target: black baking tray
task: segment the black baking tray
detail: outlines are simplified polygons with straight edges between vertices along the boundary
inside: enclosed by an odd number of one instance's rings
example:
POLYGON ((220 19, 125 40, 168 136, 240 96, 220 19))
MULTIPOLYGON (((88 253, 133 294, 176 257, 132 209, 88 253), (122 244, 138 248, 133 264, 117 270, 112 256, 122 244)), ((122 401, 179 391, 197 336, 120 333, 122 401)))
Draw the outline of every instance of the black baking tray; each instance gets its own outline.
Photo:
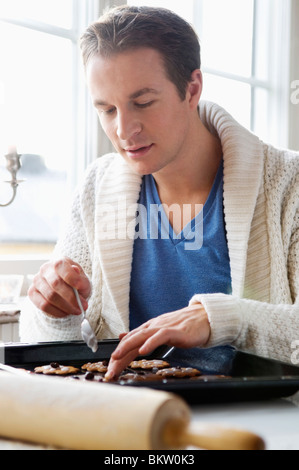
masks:
MULTIPOLYGON (((174 349, 170 351, 167 347, 162 346, 146 358, 158 358, 167 357, 167 361, 176 366, 190 366, 198 368, 205 376, 205 380, 181 379, 173 380, 169 379, 165 382, 146 382, 146 384, 139 382, 123 385, 116 384, 115 386, 122 386, 147 387, 174 393, 179 395, 191 404, 251 401, 288 397, 299 391, 299 367, 241 352, 230 346, 226 346, 207 349, 185 350, 174 349), (226 378, 215 377, 223 374, 226 378)), ((54 361, 66 365, 80 366, 87 362, 94 362, 102 360, 108 360, 119 342, 115 340, 105 340, 99 342, 99 349, 95 354, 82 342, 78 341, 70 342, 59 342, 28 344, 16 343, 8 343, 0 345, 0 356, 5 363, 14 367, 32 370, 37 366, 49 364, 54 361)))

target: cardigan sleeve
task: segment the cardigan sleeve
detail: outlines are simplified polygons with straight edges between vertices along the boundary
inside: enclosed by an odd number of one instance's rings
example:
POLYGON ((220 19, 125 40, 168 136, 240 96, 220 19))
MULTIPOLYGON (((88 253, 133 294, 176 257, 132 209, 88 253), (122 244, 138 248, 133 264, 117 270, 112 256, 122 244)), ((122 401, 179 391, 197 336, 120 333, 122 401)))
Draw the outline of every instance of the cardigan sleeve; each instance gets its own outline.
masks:
POLYGON ((209 344, 205 347, 212 347, 229 343, 239 349, 258 355, 294 364, 294 349, 299 343, 299 226, 293 235, 289 250, 288 265, 289 282, 293 300, 293 304, 273 304, 222 294, 197 294, 190 300, 190 304, 201 303, 207 312, 211 328, 211 334, 209 344))
POLYGON ((292 360, 293 347, 294 342, 299 340, 299 304, 287 305, 286 304, 278 305, 265 303, 248 299, 242 299, 222 294, 210 294, 206 295, 196 295, 191 299, 190 304, 198 303, 202 303, 208 315, 211 326, 211 335, 209 343, 206 347, 212 347, 226 344, 230 344, 241 350, 261 356, 279 360, 290 363, 292 360))

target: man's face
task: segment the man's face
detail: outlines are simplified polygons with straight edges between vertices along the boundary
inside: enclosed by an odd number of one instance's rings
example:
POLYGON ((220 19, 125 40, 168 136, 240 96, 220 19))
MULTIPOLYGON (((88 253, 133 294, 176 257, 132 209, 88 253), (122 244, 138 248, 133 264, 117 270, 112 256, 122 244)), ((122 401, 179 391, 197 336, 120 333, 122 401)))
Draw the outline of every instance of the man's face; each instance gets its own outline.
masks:
POLYGON ((87 65, 87 78, 91 96, 98 113, 103 129, 117 151, 133 169, 137 173, 141 175, 156 173, 167 168, 175 169, 175 164, 183 158, 186 147, 189 143, 190 121, 192 113, 188 98, 182 101, 175 86, 167 76, 161 56, 157 51, 149 48, 142 48, 104 58, 96 54, 87 65))

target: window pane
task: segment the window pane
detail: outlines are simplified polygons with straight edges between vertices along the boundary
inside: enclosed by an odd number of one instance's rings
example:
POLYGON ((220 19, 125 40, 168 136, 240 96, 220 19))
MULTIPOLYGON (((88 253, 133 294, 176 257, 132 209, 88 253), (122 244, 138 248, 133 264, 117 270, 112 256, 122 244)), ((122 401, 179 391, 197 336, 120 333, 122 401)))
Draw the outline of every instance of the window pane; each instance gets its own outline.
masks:
POLYGON ((65 28, 70 29, 72 25, 72 8, 73 0, 0 0, 0 17, 23 17, 51 24, 65 28))
POLYGON ((8 143, 16 143, 20 152, 42 154, 48 165, 55 168, 66 169, 68 164, 65 156, 69 155, 72 132, 72 43, 65 39, 9 25, 2 24, 0 30, 0 81, 3 92, 3 102, 0 111, 1 144, 1 150, 6 152, 8 143))
POLYGON ((273 59, 269 54, 270 49, 271 50, 270 44, 271 40, 271 30, 273 27, 273 21, 265 21, 265 19, 271 18, 271 0, 265 0, 256 2, 257 16, 256 14, 257 19, 255 29, 256 27, 256 35, 255 42, 256 40, 255 55, 255 77, 260 80, 268 81, 270 77, 269 74, 270 65, 273 59))
POLYGON ((248 77, 251 75, 252 33, 253 35, 253 0, 203 0, 202 29, 200 33, 202 46, 202 59, 203 67, 206 67, 248 77))
POLYGON ((208 74, 204 74, 203 89, 202 99, 212 101, 223 107, 238 121, 245 127, 250 128, 251 92, 251 88, 248 84, 208 74))
MULTIPOLYGON (((2 23, 0 31, 0 88, 1 92, 0 123, 1 132, 0 143, 0 155, 7 153, 8 145, 15 144, 19 153, 24 154, 22 170, 18 173, 18 177, 27 180, 19 186, 16 199, 10 207, 0 208, 0 241, 23 241, 56 242, 63 216, 64 202, 67 194, 66 187, 67 181, 66 172, 70 165, 73 138, 72 87, 72 46, 71 41, 61 38, 2 23)), ((5 203, 8 198, 9 186, 2 183, 2 179, 9 179, 9 174, 3 169, 4 159, 0 158, 2 169, 0 176, 1 198, 0 203, 5 203)))

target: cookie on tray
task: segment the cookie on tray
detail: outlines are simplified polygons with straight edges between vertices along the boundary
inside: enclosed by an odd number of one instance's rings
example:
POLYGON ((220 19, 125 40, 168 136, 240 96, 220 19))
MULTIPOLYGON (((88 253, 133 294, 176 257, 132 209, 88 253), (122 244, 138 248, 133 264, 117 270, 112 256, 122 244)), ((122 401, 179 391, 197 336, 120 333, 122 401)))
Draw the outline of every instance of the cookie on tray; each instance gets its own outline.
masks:
POLYGON ((132 361, 128 366, 132 369, 144 369, 142 370, 153 369, 155 368, 160 369, 170 367, 169 363, 163 360, 157 359, 150 360, 144 359, 140 359, 142 360, 138 360, 132 361))
POLYGON ((38 374, 51 375, 60 375, 62 376, 71 374, 75 374, 81 371, 79 369, 72 366, 67 366, 61 365, 57 363, 50 363, 52 364, 36 367, 33 371, 38 374))
POLYGON ((157 370, 157 375, 160 375, 165 378, 171 378, 169 377, 180 378, 189 378, 198 376, 202 375, 200 371, 194 368, 188 367, 169 367, 171 368, 162 369, 158 371, 157 370))
POLYGON ((108 369, 108 366, 107 361, 101 361, 93 363, 89 362, 85 364, 81 367, 82 370, 86 370, 90 372, 95 372, 106 373, 108 369))

